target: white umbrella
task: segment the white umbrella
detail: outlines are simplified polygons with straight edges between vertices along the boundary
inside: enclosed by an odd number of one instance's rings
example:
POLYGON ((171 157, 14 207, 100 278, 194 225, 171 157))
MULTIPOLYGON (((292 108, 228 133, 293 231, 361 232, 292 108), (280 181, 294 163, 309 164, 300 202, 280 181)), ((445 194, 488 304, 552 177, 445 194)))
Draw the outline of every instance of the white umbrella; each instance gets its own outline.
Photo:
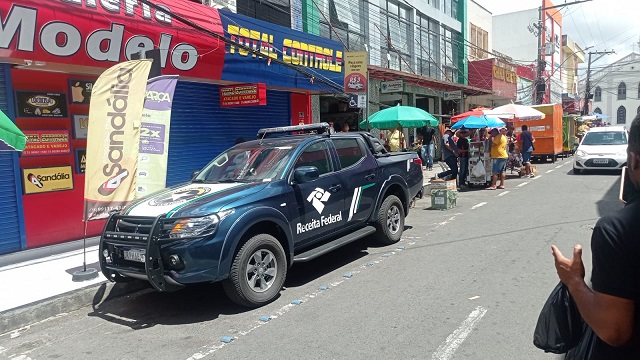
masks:
MULTIPOLYGON (((538 120, 544 118, 545 114, 529 106, 522 105, 516 104, 511 103, 506 105, 500 106, 493 109, 494 114, 504 114, 509 118, 514 117, 520 120, 538 120)), ((502 117, 504 116, 498 115, 492 115, 495 116, 502 117)))

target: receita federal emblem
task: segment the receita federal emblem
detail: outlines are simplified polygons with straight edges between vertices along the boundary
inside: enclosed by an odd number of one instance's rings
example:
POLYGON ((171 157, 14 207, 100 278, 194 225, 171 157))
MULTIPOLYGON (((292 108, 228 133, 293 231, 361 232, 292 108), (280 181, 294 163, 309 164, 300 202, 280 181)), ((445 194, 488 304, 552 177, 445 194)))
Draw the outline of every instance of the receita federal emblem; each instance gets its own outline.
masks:
POLYGON ((310 195, 308 196, 307 201, 311 203, 314 208, 321 214, 325 206, 325 204, 328 200, 331 194, 328 192, 320 188, 316 188, 316 189, 312 191, 310 195))
POLYGON ((211 191, 211 189, 207 187, 190 187, 192 188, 179 189, 169 193, 165 194, 158 198, 151 199, 148 203, 151 206, 164 206, 182 203, 188 201, 192 200, 205 194, 211 191))

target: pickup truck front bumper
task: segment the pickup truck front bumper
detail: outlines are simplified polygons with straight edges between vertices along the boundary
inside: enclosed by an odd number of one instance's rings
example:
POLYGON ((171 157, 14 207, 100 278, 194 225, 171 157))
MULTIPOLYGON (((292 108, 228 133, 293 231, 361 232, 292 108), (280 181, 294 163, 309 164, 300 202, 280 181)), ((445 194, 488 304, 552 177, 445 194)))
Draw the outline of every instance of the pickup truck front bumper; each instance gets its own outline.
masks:
POLYGON ((180 256, 163 254, 163 249, 181 242, 181 240, 169 239, 168 233, 178 219, 167 219, 162 215, 155 217, 138 217, 113 214, 108 218, 101 236, 99 249, 100 267, 106 278, 112 281, 123 281, 127 278, 135 278, 149 281, 154 288, 159 291, 173 291, 185 286, 174 279, 179 277, 177 271, 184 269, 184 263, 180 256))

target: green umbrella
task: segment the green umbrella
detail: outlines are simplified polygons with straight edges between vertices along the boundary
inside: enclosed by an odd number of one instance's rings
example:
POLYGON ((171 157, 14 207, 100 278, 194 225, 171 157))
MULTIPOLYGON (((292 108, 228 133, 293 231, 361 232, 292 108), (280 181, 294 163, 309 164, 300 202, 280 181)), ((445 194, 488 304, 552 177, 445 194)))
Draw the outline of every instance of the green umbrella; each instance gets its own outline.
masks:
POLYGON ((0 110, 0 151, 12 150, 16 150, 21 151, 25 149, 26 143, 26 137, 14 123, 0 110))
MULTIPOLYGON (((406 128, 417 128, 427 126, 436 126, 440 123, 434 116, 423 110, 415 107, 398 105, 381 110, 373 114, 369 118, 369 125, 371 128, 384 129, 393 129, 399 126, 406 128)), ((361 128, 367 128, 367 122, 366 119, 359 123, 361 128)))

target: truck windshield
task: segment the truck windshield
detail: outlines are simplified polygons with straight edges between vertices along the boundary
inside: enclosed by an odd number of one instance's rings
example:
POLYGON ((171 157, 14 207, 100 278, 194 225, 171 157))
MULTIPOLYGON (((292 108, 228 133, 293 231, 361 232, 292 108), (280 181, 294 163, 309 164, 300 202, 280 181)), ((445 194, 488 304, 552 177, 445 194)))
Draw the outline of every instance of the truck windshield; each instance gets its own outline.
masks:
POLYGON ((205 167, 193 181, 196 182, 214 182, 235 181, 244 182, 265 181, 280 178, 295 148, 290 146, 265 146, 261 145, 245 146, 243 144, 232 148, 221 154, 205 167))
POLYGON ((625 131, 613 131, 611 132, 588 132, 582 142, 583 145, 623 145, 627 144, 627 139, 625 131))

